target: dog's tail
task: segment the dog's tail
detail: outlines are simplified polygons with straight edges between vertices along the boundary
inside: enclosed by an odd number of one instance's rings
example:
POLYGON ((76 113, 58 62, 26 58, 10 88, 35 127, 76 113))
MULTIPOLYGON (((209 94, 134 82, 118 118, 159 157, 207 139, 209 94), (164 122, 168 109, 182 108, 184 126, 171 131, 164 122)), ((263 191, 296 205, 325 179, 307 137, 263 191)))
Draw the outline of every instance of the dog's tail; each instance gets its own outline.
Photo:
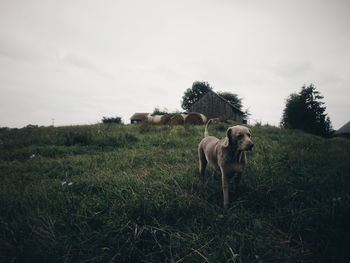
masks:
POLYGON ((209 124, 213 121, 212 120, 211 118, 207 123, 205 127, 204 136, 205 137, 209 136, 208 129, 209 124))

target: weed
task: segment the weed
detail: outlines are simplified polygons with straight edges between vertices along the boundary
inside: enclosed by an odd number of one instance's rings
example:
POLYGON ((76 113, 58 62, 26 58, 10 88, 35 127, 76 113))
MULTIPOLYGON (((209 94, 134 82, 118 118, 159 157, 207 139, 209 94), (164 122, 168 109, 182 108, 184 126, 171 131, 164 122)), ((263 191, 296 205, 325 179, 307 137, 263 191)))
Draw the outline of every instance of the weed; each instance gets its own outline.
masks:
POLYGON ((75 144, 83 145, 87 145, 91 144, 92 140, 92 137, 89 131, 84 131, 79 130, 75 131, 69 131, 69 132, 64 134, 64 139, 65 137, 64 144, 64 145, 68 146, 77 145, 75 144))
POLYGON ((151 124, 146 122, 142 122, 138 127, 139 127, 139 131, 141 134, 153 132, 155 131, 155 126, 151 124))

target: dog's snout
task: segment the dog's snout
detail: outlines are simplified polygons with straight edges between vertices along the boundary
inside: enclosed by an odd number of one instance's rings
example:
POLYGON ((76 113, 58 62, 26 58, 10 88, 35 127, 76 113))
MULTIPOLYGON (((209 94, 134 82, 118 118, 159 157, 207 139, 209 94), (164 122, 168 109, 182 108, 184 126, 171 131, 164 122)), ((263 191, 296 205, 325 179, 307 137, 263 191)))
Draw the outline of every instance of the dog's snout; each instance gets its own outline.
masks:
POLYGON ((254 143, 251 143, 249 149, 250 150, 252 150, 253 146, 254 148, 254 143))

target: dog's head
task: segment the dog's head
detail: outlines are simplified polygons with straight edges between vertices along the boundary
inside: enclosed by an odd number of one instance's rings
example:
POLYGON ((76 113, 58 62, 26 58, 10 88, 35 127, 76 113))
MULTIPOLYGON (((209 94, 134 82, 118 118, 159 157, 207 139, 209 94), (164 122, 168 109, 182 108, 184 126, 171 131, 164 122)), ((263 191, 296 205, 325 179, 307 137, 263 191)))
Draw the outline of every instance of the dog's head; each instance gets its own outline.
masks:
POLYGON ((236 150, 239 151, 243 151, 252 150, 252 149, 254 145, 251 139, 251 133, 250 129, 244 126, 238 125, 229 128, 228 129, 226 133, 226 137, 224 141, 224 147, 232 147, 236 150))

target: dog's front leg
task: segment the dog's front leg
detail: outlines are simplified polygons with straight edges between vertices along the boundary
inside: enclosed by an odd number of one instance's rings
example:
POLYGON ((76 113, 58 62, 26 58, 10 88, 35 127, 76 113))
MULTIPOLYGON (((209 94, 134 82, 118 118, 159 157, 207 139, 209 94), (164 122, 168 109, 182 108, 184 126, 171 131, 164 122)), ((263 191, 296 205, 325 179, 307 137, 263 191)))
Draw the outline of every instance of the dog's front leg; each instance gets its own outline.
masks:
POLYGON ((223 172, 225 171, 221 171, 222 177, 222 182, 223 198, 223 205, 224 209, 227 209, 229 205, 229 180, 228 175, 223 172))

